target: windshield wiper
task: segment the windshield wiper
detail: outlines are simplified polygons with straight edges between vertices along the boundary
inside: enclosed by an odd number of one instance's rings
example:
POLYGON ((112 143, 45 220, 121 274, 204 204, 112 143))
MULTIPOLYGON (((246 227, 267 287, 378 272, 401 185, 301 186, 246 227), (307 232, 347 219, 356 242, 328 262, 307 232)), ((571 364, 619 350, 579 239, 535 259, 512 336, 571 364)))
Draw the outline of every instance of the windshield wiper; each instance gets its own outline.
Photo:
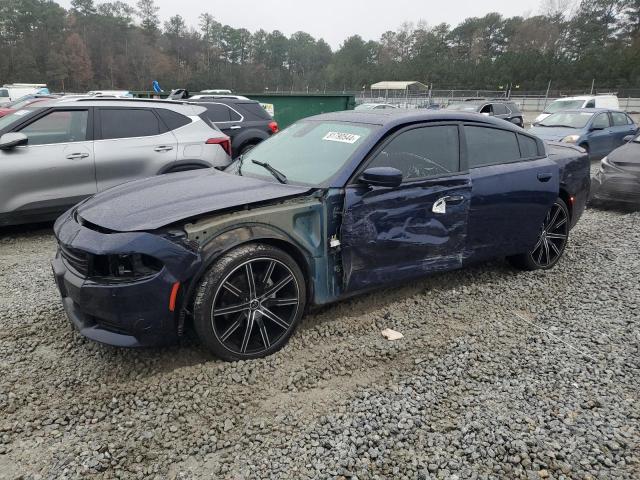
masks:
POLYGON ((284 174, 273 167, 270 164, 256 160, 252 160, 252 164, 253 163, 262 167, 269 171, 280 183, 285 184, 287 183, 287 178, 284 174))

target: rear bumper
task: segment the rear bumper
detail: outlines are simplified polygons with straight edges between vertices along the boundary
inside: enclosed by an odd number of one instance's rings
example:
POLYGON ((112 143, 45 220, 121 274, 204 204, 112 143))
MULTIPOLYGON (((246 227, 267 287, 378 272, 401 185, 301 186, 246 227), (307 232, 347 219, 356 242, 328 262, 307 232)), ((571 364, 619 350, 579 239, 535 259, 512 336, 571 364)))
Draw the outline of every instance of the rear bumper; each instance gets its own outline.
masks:
POLYGON ((592 200, 614 203, 622 203, 634 205, 640 205, 640 176, 635 175, 622 172, 605 172, 600 170, 592 180, 591 195, 592 200))
POLYGON ((148 254, 162 261, 165 266, 155 276, 137 280, 115 281, 96 277, 79 270, 78 262, 73 262, 60 248, 52 262, 54 277, 61 296, 64 308, 71 322, 80 333, 91 340, 120 347, 138 347, 163 345, 175 342, 178 337, 178 322, 180 298, 174 312, 169 309, 172 288, 176 282, 183 282, 191 276, 199 264, 199 256, 193 252, 160 236, 144 232, 104 234, 79 225, 68 212, 57 221, 54 230, 60 246, 89 256, 134 253, 148 254))

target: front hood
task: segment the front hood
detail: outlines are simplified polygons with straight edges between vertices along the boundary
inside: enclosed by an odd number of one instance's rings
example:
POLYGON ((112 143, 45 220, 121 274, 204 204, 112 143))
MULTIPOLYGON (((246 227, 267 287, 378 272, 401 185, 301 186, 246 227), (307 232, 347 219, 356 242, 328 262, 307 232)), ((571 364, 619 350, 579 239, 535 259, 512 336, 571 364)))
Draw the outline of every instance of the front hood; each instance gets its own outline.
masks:
POLYGON ((305 187, 274 183, 256 178, 229 174, 210 169, 168 174, 131 182, 115 187, 98 194, 77 206, 77 212, 81 219, 103 228, 120 232, 153 230, 187 218, 250 204, 301 195, 309 191, 310 187, 305 187))
POLYGON ((532 127, 528 132, 544 140, 555 141, 559 141, 569 135, 581 135, 582 133, 580 130, 571 128, 561 127, 532 127))

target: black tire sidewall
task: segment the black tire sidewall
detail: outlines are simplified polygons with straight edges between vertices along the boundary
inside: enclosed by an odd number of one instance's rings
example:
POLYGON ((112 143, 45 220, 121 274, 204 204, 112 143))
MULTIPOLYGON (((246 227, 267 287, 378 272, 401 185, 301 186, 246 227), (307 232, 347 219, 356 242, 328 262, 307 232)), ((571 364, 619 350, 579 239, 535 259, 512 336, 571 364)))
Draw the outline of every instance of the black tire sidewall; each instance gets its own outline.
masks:
POLYGON ((296 329, 304 313, 306 304, 306 282, 302 271, 297 263, 289 254, 278 248, 269 245, 258 243, 249 243, 236 248, 226 253, 215 262, 203 276, 195 292, 193 307, 193 321, 196 332, 201 342, 215 355, 227 361, 248 360, 268 356, 281 349, 287 342, 296 329), (228 349, 215 335, 211 321, 211 312, 215 294, 220 284, 230 272, 243 263, 254 258, 271 258, 285 264, 292 272, 298 284, 299 296, 299 307, 295 317, 289 329, 279 340, 264 351, 252 354, 241 355, 228 349))

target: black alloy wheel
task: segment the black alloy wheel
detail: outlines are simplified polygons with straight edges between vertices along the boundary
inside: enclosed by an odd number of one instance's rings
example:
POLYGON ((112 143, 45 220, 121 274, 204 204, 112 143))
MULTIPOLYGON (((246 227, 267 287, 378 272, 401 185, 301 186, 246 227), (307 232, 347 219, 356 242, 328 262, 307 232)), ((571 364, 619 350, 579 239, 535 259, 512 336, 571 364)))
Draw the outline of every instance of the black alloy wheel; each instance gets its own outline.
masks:
POLYGON ((553 267, 559 260, 563 254, 567 244, 568 240, 570 225, 570 216, 569 211, 565 203, 562 199, 558 198, 554 203, 545 217, 536 243, 532 250, 526 254, 514 256, 507 259, 516 267, 528 270, 549 269, 553 267))
POLYGON ((253 244, 237 249, 226 256, 210 270, 197 293, 194 310, 195 327, 202 341, 217 355, 228 360, 250 359, 269 355, 282 347, 287 341, 302 315, 306 302, 304 278, 295 261, 283 251, 269 246, 253 244))

